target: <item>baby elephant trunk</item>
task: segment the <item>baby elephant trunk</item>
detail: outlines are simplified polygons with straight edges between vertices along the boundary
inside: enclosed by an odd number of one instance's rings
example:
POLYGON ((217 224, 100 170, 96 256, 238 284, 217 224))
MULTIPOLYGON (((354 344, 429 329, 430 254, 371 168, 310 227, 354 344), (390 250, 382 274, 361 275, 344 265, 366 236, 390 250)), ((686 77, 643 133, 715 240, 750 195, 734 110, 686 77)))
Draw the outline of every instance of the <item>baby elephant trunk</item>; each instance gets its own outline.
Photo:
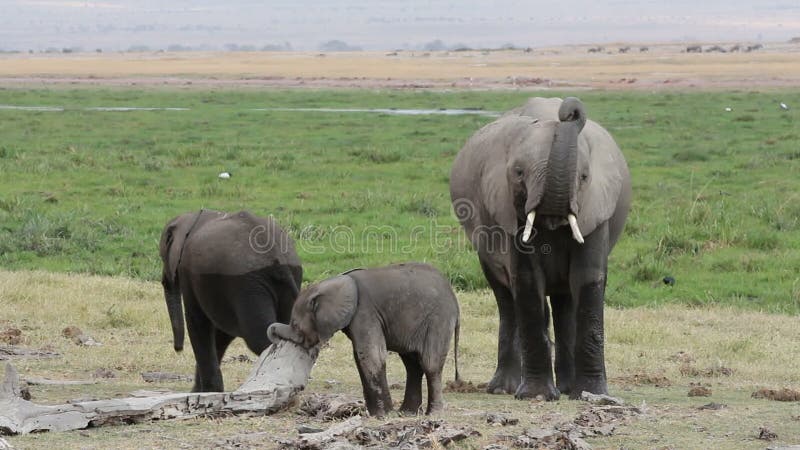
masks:
POLYGON ((267 331, 267 335, 270 341, 274 344, 281 340, 287 340, 299 345, 304 345, 304 340, 290 325, 275 322, 268 327, 267 331))

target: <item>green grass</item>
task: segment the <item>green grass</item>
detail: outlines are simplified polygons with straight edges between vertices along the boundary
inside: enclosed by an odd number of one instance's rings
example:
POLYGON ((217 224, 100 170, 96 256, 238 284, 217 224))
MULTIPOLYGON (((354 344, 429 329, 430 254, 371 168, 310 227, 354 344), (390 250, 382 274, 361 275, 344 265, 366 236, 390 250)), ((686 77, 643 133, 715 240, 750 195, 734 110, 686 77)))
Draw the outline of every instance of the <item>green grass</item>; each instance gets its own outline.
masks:
MULTIPOLYGON (((413 116, 249 111, 265 107, 479 108, 502 111, 521 104, 530 92, 466 92, 202 90, 104 88, 58 89, 0 89, 0 104, 64 106, 65 112, 0 110, 0 266, 9 269, 38 269, 128 276, 149 280, 160 277, 157 241, 165 221, 178 214, 203 207, 225 210, 249 209, 257 214, 271 214, 295 236, 309 282, 353 267, 423 259, 443 269, 457 287, 467 290, 486 287, 478 263, 450 209, 448 179, 453 158, 470 134, 493 119, 477 116, 413 116), (141 106, 188 107, 190 111, 96 112, 82 109, 91 106, 141 106), (230 180, 216 179, 223 169, 234 173, 230 180)), ((611 257, 607 300, 613 306, 653 305, 676 301, 691 304, 722 304, 800 314, 800 130, 798 108, 782 112, 777 102, 800 106, 800 91, 688 93, 580 92, 590 116, 610 130, 627 157, 634 181, 634 201, 625 234, 611 257), (667 274, 677 280, 673 287, 660 282, 667 274)))

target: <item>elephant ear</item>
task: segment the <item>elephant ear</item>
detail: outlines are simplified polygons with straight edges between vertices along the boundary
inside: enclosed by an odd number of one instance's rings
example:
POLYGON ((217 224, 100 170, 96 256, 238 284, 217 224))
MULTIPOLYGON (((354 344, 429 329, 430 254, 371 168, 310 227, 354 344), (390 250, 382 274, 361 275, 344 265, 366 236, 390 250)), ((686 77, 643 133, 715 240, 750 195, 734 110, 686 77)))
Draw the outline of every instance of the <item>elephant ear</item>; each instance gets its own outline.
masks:
POLYGON ((165 228, 162 234, 160 247, 162 260, 164 265, 164 275, 169 283, 174 283, 177 279, 177 272, 180 261, 188 227, 196 220, 196 214, 184 214, 172 220, 165 228))
POLYGON ((160 246, 160 251, 163 264, 163 282, 173 284, 177 278, 176 276, 177 262, 177 255, 174 255, 175 251, 180 245, 176 247, 175 243, 177 226, 176 222, 180 219, 175 219, 166 226, 162 234, 160 246))
POLYGON ((589 183, 582 191, 579 201, 581 207, 577 217, 580 230, 584 236, 590 235, 596 228, 608 220, 615 212, 627 173, 627 166, 625 160, 616 143, 607 131, 594 122, 589 121, 581 135, 579 146, 586 152, 588 160, 589 183))
POLYGON ((517 233, 518 226, 517 222, 516 211, 513 205, 513 199, 509 188, 507 179, 506 168, 504 164, 496 164, 493 168, 484 174, 481 183, 484 206, 496 224, 500 226, 505 232, 513 236, 517 233))
POLYGON ((325 341, 329 339, 338 331, 349 325, 356 311, 358 294, 355 280, 349 276, 344 275, 325 280, 319 284, 317 291, 310 301, 320 341, 325 341))

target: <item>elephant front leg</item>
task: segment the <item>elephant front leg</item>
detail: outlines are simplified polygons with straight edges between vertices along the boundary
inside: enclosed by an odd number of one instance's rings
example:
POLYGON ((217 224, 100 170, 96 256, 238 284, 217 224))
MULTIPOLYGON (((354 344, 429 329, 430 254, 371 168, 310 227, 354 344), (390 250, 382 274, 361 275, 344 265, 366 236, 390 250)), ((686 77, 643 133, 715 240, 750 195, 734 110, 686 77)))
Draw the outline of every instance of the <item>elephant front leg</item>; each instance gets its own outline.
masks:
POLYGON ((515 285, 515 309, 518 320, 517 330, 520 342, 522 365, 522 381, 514 396, 519 399, 540 397, 548 401, 557 400, 560 395, 554 384, 552 361, 548 334, 549 316, 544 289, 543 275, 539 269, 527 265, 528 261, 524 261, 520 266, 515 285))
POLYGON ((494 272, 481 260, 481 266, 485 276, 495 296, 499 314, 499 327, 496 371, 487 385, 487 392, 493 394, 510 394, 516 391, 521 381, 521 368, 519 343, 517 337, 516 314, 513 295, 510 289, 499 280, 494 272))
POLYGON ((555 370, 557 389, 563 394, 571 393, 573 389, 575 376, 575 355, 574 351, 575 345, 575 305, 570 294, 550 295, 553 319, 555 340, 555 370))
POLYGON ((494 394, 510 394, 516 391, 521 381, 521 372, 520 349, 517 332, 517 319, 513 299, 510 294, 507 298, 497 297, 499 316, 498 351, 497 366, 495 373, 487 386, 487 392, 494 394))
POLYGON ((385 362, 387 352, 385 343, 368 342, 366 343, 353 343, 354 356, 361 381, 367 409, 372 417, 382 417, 393 408, 386 375, 385 362))
POLYGON ((569 397, 575 399, 584 391, 596 394, 607 394, 607 385, 604 354, 604 298, 607 274, 607 259, 608 251, 607 226, 596 229, 586 241, 577 257, 573 259, 570 270, 570 288, 573 298, 577 301, 575 322, 576 326, 575 357, 575 379, 574 388, 569 397))
POLYGON ((603 310, 605 285, 605 274, 601 278, 590 281, 585 281, 575 288, 579 297, 576 318, 575 373, 574 388, 570 394, 570 398, 574 399, 579 398, 582 392, 586 391, 596 394, 608 394, 604 356, 604 314, 603 310))

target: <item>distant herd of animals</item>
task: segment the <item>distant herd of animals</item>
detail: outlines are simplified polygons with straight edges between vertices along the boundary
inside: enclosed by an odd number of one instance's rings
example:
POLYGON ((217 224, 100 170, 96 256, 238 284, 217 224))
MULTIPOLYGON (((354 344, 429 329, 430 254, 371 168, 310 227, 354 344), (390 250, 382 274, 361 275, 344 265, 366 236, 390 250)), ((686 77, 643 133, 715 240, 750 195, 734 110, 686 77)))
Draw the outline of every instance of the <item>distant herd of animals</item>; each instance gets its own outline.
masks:
MULTIPOLYGON (((763 49, 763 44, 744 45, 736 44, 728 48, 723 47, 719 45, 715 45, 709 46, 704 49, 701 45, 693 45, 687 46, 683 52, 686 53, 715 53, 751 52, 763 49)), ((613 50, 606 50, 606 48, 601 46, 591 47, 587 49, 587 53, 613 53, 613 50)), ((617 47, 617 52, 623 54, 630 52, 633 49, 629 46, 617 47)), ((638 49, 640 53, 648 52, 650 50, 649 46, 640 46, 638 49)))
MULTIPOLYGON (((479 263, 496 299, 499 315, 499 334, 496 371, 487 385, 487 392, 556 401, 564 393, 575 399, 583 392, 607 394, 603 312, 608 256, 621 234, 631 202, 630 176, 624 157, 608 131, 588 118, 581 100, 536 97, 476 131, 456 156, 450 175, 450 192, 454 211, 478 255, 479 263), (553 345, 548 335, 551 314, 555 340, 553 345)), ((259 354, 275 340, 284 339, 308 349, 322 345, 340 330, 350 339, 369 414, 381 417, 393 409, 385 370, 387 352, 399 353, 407 373, 404 398, 399 410, 418 414, 422 404, 422 376, 427 381, 427 414, 442 410, 442 373, 453 336, 456 380, 458 376, 459 305, 448 279, 431 265, 413 262, 348 271, 301 289, 303 270, 291 238, 272 218, 262 218, 245 211, 235 213, 201 210, 183 214, 167 222, 161 237, 162 281, 176 351, 183 349, 184 327, 188 330, 196 363, 193 392, 224 391, 220 362, 231 340, 241 336, 252 351, 259 354), (281 245, 253 246, 253 230, 259 230, 259 241, 281 245)))

